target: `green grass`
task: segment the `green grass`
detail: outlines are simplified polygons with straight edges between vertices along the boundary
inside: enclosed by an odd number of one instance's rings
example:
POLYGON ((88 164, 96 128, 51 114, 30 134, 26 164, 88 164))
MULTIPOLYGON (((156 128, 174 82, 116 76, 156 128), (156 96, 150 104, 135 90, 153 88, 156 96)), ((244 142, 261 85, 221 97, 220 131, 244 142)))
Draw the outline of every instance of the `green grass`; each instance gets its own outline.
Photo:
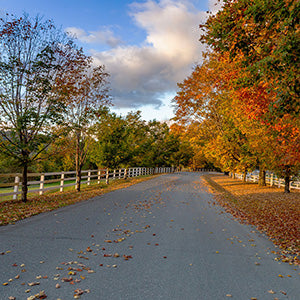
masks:
MULTIPOLYGON (((51 187, 56 187, 58 188, 52 190, 46 191, 43 192, 44 195, 55 193, 59 191, 60 187, 60 182, 54 182, 52 183, 46 183, 44 184, 44 188, 51 187)), ((30 191, 37 189, 39 189, 40 185, 36 184, 37 185, 30 185, 28 188, 28 198, 32 198, 37 196, 38 192, 35 192, 31 193, 30 191)), ((14 187, 10 187, 6 188, 0 188, 0 193, 9 193, 14 191, 14 187)), ((10 196, 0 196, 0 203, 4 201, 12 200, 13 199, 13 195, 8 195, 10 196)), ((75 190, 75 185, 73 186, 64 187, 64 192, 66 191, 70 191, 75 190)), ((98 179, 90 181, 90 186, 98 185, 98 179)), ((75 180, 67 180, 67 178, 64 182, 65 186, 67 184, 75 183, 75 180)), ((100 184, 101 186, 106 184, 105 183, 105 179, 102 178, 100 184)), ((81 184, 81 188, 83 188, 88 187, 87 183, 83 183, 85 184, 81 184)), ((19 191, 21 191, 21 186, 19 186, 19 191)), ((19 199, 20 198, 20 194, 19 193, 18 198, 19 199)))

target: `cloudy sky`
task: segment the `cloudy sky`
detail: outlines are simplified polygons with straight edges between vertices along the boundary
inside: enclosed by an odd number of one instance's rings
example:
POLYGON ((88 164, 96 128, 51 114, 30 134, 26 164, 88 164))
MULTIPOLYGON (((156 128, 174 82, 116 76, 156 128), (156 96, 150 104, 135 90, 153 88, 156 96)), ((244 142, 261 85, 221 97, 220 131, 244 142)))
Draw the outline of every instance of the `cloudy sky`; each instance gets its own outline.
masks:
POLYGON ((124 114, 133 110, 141 110, 143 119, 169 120, 173 115, 173 109, 171 105, 171 99, 175 96, 177 87, 176 83, 181 81, 191 73, 193 66, 201 61, 201 53, 204 48, 198 40, 200 35, 199 24, 205 22, 208 10, 214 12, 220 7, 215 4, 216 0, 140 0, 136 1, 120 0, 110 0, 106 1, 92 0, 0 0, 0 13, 6 12, 18 14, 26 12, 32 15, 40 14, 46 18, 51 18, 66 31, 77 36, 78 44, 84 48, 85 52, 93 56, 96 64, 104 64, 111 75, 111 84, 114 107, 115 112, 124 114))

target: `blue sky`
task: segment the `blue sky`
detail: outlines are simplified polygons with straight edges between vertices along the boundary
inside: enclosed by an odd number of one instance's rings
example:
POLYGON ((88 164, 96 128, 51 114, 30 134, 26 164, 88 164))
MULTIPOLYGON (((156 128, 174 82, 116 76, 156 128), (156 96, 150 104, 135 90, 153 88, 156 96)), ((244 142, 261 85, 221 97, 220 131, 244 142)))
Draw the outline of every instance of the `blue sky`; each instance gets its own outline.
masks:
POLYGON ((100 1, 94 0, 75 0, 71 1, 63 0, 0 0, 0 13, 13 13, 19 15, 26 12, 33 16, 39 14, 47 18, 53 19, 56 25, 77 36, 79 45, 83 47, 86 53, 93 56, 95 64, 104 64, 111 75, 111 86, 115 112, 124 114, 133 110, 141 110, 143 119, 169 120, 173 115, 173 109, 171 105, 171 100, 176 94, 176 83, 181 81, 191 73, 193 66, 201 61, 201 54, 203 47, 198 40, 200 32, 197 26, 205 21, 208 10, 215 12, 219 7, 214 5, 215 0, 139 0, 135 1, 121 0, 100 1))

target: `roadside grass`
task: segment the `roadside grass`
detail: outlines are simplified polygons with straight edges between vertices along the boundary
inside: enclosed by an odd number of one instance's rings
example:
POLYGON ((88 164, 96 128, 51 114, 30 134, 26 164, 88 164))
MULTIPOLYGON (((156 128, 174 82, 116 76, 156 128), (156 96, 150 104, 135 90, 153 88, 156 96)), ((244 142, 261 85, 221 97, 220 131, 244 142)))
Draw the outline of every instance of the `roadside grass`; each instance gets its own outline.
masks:
POLYGON ((8 200, 0 202, 0 226, 15 222, 19 220, 27 218, 40 213, 49 211, 79 202, 87 200, 93 197, 97 196, 119 189, 125 188, 140 182, 159 176, 160 175, 147 175, 143 176, 125 179, 111 180, 108 186, 104 183, 89 185, 83 184, 80 192, 75 191, 73 186, 68 190, 61 193, 56 191, 57 192, 50 191, 42 195, 32 194, 24 204, 21 200, 8 200))
POLYGON ((250 224, 256 226, 258 230, 267 234, 276 246, 277 245, 282 251, 278 252, 280 260, 293 264, 300 265, 300 192, 293 190, 290 194, 285 194, 282 189, 266 186, 264 187, 254 183, 244 183, 240 180, 234 179, 224 175, 207 174, 202 176, 211 188, 218 203, 225 208, 226 211, 230 213, 241 222, 250 224))
MULTIPOLYGON (((52 183, 45 183, 44 186, 45 188, 50 187, 57 187, 57 188, 52 190, 46 191, 44 191, 44 194, 54 193, 58 191, 60 188, 60 184, 59 182, 56 182, 52 183)), ((37 196, 37 192, 33 193, 29 191, 39 189, 40 185, 38 184, 34 184, 36 185, 30 185, 28 188, 29 193, 28 194, 28 198, 33 198, 37 196)), ((0 188, 0 193, 9 193, 14 191, 13 187, 10 187, 6 188, 0 188)), ((0 198, 0 202, 11 200, 13 196, 11 195, 9 196, 1 196, 0 198)), ((68 191, 73 190, 76 188, 73 186, 65 186, 63 191, 68 191)), ((73 183, 75 183, 75 180, 69 180, 65 179, 64 183, 65 185, 73 183)), ((90 182, 90 185, 97 184, 96 180, 90 182)), ((87 184, 83 184, 80 186, 84 187, 88 185, 87 184)), ((101 179, 101 181, 106 181, 102 179, 101 179)), ((20 198, 20 195, 18 195, 18 198, 20 198)), ((21 190, 21 185, 20 188, 21 190)))

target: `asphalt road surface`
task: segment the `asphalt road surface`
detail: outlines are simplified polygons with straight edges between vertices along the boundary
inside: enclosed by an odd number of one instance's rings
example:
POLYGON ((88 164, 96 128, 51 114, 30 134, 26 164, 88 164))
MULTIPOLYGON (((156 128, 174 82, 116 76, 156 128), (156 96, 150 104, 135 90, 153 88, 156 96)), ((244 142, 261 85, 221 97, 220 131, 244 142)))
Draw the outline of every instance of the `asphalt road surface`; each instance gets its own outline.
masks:
POLYGON ((180 173, 160 176, 125 189, 119 190, 61 209, 18 222, 14 225, 0 227, 0 292, 0 299, 7 299, 11 296, 17 299, 27 299, 43 290, 50 300, 65 300, 77 298, 84 299, 189 299, 217 300, 222 299, 300 299, 299 268, 275 261, 272 251, 277 250, 267 238, 250 226, 240 224, 218 206, 212 204, 213 198, 203 183, 199 173, 180 173))

